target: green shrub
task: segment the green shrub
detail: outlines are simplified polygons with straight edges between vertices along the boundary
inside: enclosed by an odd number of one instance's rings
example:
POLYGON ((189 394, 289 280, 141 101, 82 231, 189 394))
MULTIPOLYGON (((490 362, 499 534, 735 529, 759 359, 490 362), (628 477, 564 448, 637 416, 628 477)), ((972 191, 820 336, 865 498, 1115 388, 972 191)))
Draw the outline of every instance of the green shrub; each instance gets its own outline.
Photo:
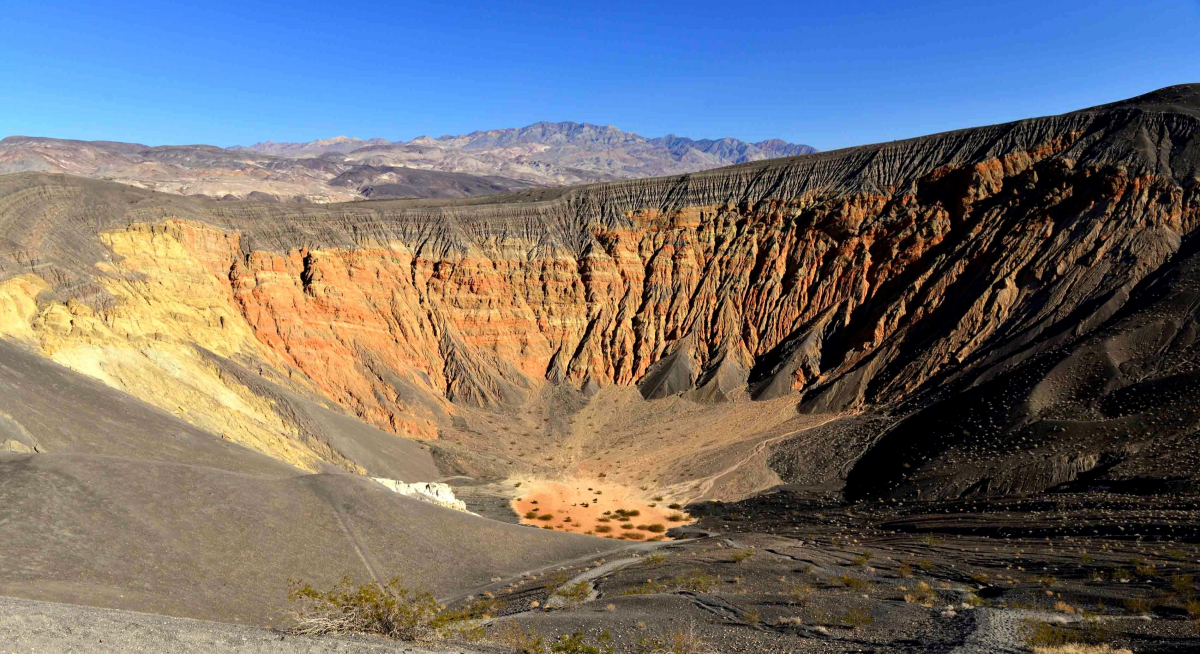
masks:
POLYGON ((1025 629, 1026 635, 1026 643, 1033 648, 1048 648, 1063 647, 1080 644, 1089 645, 1097 645, 1105 643, 1111 640, 1111 631, 1105 624, 1097 620, 1090 619, 1084 621, 1079 628, 1068 627, 1035 620, 1027 621, 1025 629))
POLYGON ((296 622, 293 633, 308 635, 346 634, 353 633, 370 634, 406 641, 413 641, 433 635, 437 628, 447 625, 448 620, 442 617, 442 611, 434 597, 428 592, 408 589, 395 577, 384 585, 374 584, 355 585, 346 577, 328 591, 319 591, 303 581, 292 581, 289 598, 295 605, 293 616, 296 622))
POLYGON ((586 581, 581 581, 574 584, 566 584, 559 587, 554 591, 553 595, 562 597, 568 605, 577 605, 586 601, 591 591, 591 585, 586 581))
POLYGON ((753 557, 756 553, 755 548, 749 548, 747 549, 738 550, 733 553, 732 561, 736 563, 741 563, 753 557))
POLYGON ((842 575, 839 579, 846 587, 852 590, 865 590, 870 588, 871 584, 869 581, 848 575, 842 575))
POLYGON ((873 623, 874 619, 866 608, 854 608, 847 611, 838 621, 841 626, 853 629, 859 628, 873 623))
POLYGON ((589 643, 582 632, 577 631, 569 635, 562 635, 551 647, 551 652, 555 654, 614 654, 614 649, 611 636, 606 631, 598 637, 595 644, 589 643))

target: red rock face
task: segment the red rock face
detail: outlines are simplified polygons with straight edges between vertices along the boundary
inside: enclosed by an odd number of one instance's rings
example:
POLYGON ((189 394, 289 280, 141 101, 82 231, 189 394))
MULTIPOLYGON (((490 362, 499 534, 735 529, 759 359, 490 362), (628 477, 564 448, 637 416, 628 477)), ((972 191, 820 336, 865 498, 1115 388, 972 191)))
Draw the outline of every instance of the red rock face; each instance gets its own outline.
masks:
POLYGON ((486 257, 479 249, 432 258, 401 243, 346 249, 241 252, 236 236, 220 242, 189 242, 214 272, 228 277, 231 294, 259 341, 309 379, 321 392, 370 422, 400 434, 433 438, 455 402, 483 406, 520 402, 525 393, 548 380, 576 385, 639 384, 664 357, 687 343, 689 379, 700 381, 724 362, 755 389, 775 383, 820 410, 838 410, 899 399, 941 375, 962 370, 1022 333, 1047 330, 1082 308, 1103 303, 1161 265, 1196 224, 1195 196, 1154 175, 1129 176, 1113 169, 1074 170, 1052 157, 1073 142, 1063 140, 965 166, 936 168, 904 194, 806 195, 795 199, 629 212, 626 226, 594 226, 580 255, 539 254, 535 244, 511 238, 486 257), (781 359, 779 348, 807 339, 802 358, 781 359))
MULTIPOLYGON (((628 181, 516 196, 491 204, 363 203, 312 208, 179 200, 165 209, 160 195, 115 200, 107 189, 78 188, 54 201, 86 207, 97 228, 121 228, 126 220, 168 216, 220 228, 221 236, 183 236, 209 271, 227 281, 231 300, 270 357, 358 416, 395 433, 432 438, 460 406, 514 406, 546 382, 586 386, 638 384, 648 399, 682 392, 699 401, 719 400, 746 387, 754 398, 793 394, 807 411, 843 411, 900 401, 944 381, 1001 370, 1101 324, 1124 305, 1133 287, 1171 258, 1197 223, 1196 115, 1118 107, 678 177, 628 181)), ((10 227, 16 243, 76 244, 80 239, 34 209, 20 209, 10 227)), ((69 285, 94 265, 63 246, 38 245, 69 285)), ((28 191, 5 195, 15 206, 29 205, 28 191)))

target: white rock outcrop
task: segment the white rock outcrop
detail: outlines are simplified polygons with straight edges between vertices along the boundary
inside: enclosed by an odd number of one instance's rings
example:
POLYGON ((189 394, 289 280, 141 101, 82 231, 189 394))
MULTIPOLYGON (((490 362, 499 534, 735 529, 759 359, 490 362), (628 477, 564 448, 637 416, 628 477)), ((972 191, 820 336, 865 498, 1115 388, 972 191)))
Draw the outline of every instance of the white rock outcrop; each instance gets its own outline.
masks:
POLYGON ((399 494, 435 504, 458 511, 469 513, 464 502, 456 498, 451 487, 447 484, 432 482, 407 483, 395 480, 383 478, 371 478, 379 483, 399 494))

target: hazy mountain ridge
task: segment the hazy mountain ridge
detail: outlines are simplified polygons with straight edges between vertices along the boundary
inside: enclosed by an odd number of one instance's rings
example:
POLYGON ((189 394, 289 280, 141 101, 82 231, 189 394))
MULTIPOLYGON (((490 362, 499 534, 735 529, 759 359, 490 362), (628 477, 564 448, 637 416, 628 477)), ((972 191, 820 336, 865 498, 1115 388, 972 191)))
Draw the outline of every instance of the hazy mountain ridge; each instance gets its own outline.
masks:
POLYGON ((544 185, 601 181, 683 173, 758 160, 814 153, 815 147, 773 139, 752 143, 733 138, 699 140, 673 135, 649 138, 614 127, 587 123, 542 121, 525 127, 474 131, 466 135, 420 136, 406 142, 339 137, 302 143, 262 143, 230 149, 282 156, 324 157, 337 152, 348 160, 371 165, 397 165, 443 171, 504 176, 544 185))
POLYGON ((408 142, 340 136, 301 143, 262 142, 251 146, 170 145, 154 146, 132 143, 11 136, 0 140, 0 174, 24 172, 61 173, 113 181, 162 192, 226 199, 249 199, 324 203, 372 198, 451 198, 519 190, 532 187, 614 180, 690 172, 754 160, 814 152, 812 147, 773 140, 750 144, 736 139, 696 140, 673 136, 651 139, 613 127, 570 122, 554 123, 543 122, 521 128, 480 131, 461 136, 419 137, 408 142))

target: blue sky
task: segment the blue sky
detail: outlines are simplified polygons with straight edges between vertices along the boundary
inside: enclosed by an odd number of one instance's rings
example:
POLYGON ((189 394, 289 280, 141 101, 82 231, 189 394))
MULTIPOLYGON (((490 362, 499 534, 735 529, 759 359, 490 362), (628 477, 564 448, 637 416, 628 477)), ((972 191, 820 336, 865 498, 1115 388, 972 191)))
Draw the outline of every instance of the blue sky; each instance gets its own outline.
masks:
POLYGON ((296 141, 339 135, 401 139, 562 120, 610 124, 651 137, 671 133, 695 137, 781 138, 829 149, 1072 110, 1183 82, 1200 82, 1200 0, 924 2, 707 2, 403 2, 173 2, 137 4, 113 0, 28 2, 0 1, 0 136, 16 134, 149 143, 208 143, 224 146, 267 140, 296 141))

